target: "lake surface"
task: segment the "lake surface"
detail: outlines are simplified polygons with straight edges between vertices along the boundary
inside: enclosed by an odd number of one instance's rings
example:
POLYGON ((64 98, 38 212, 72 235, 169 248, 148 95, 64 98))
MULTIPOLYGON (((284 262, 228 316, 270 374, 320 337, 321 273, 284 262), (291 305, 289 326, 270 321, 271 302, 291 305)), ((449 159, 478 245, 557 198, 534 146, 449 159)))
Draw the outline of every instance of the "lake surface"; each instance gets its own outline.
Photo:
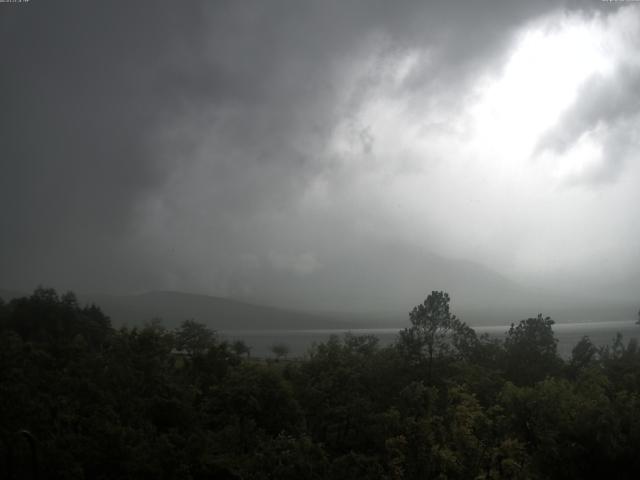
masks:
MULTIPOLYGON (((341 336, 349 332, 355 335, 374 335, 378 337, 381 345, 388 345, 396 341, 400 328, 363 328, 361 329, 339 330, 334 329, 318 330, 228 330, 219 332, 222 338, 229 341, 242 340, 250 347, 253 356, 264 357, 272 357, 271 348, 274 344, 285 344, 290 350, 290 356, 304 356, 314 343, 326 342, 332 334, 341 336)), ((583 336, 589 336, 592 342, 598 346, 610 345, 618 332, 622 333, 625 344, 632 338, 640 339, 640 325, 636 325, 634 321, 617 321, 613 322, 600 322, 556 324, 552 327, 558 342, 558 351, 560 355, 566 358, 570 357, 572 349, 583 336)), ((504 338, 509 328, 508 324, 498 326, 485 326, 473 327, 478 334, 487 333, 494 338, 504 338)))

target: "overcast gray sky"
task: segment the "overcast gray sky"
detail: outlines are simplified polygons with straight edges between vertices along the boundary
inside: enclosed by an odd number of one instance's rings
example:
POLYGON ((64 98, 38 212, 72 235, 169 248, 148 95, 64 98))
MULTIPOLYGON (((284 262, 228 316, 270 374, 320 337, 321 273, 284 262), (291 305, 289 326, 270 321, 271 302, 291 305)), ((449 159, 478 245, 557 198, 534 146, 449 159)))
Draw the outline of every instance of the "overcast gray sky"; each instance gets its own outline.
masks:
POLYGON ((484 288, 542 288, 585 297, 640 298, 640 4, 632 2, 568 1, 247 1, 30 2, 0 4, 0 288, 29 289, 40 283, 64 289, 121 293, 168 289, 228 296, 285 306, 332 310, 409 307, 432 289, 446 289, 472 300, 485 294, 484 288))

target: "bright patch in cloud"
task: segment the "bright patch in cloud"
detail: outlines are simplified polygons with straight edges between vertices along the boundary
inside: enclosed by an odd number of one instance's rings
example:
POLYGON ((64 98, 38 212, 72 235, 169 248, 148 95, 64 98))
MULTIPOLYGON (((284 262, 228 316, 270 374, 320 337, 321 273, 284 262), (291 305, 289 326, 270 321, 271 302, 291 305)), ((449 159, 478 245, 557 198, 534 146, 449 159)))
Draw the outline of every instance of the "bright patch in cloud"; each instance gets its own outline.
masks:
POLYGON ((540 157, 548 163, 552 175, 559 183, 570 184, 584 180, 597 174, 604 166, 604 153, 601 139, 603 127, 594 131, 585 132, 568 150, 560 155, 553 154, 549 152, 544 152, 540 157))
MULTIPOLYGON (((611 213, 623 211, 630 196, 613 192, 566 188, 600 173, 607 165, 605 138, 615 126, 605 125, 588 131, 560 152, 538 151, 539 142, 549 131, 563 129, 564 114, 585 100, 582 88, 595 78, 613 86, 620 67, 633 52, 632 42, 621 48, 630 26, 638 24, 632 11, 622 9, 608 17, 596 15, 590 18, 558 12, 525 27, 505 57, 502 67, 484 75, 461 96, 457 106, 441 101, 443 93, 417 89, 398 89, 398 78, 413 78, 412 70, 428 71, 415 50, 391 61, 400 73, 384 75, 357 112, 336 127, 329 150, 331 157, 340 159, 333 178, 323 178, 323 194, 338 204, 369 207, 359 210, 359 222, 369 211, 377 219, 378 235, 396 238, 426 247, 445 255, 478 260, 515 276, 565 271, 595 264, 592 257, 606 255, 617 266, 608 231, 622 228, 625 216, 611 213)), ((626 247, 616 244, 617 252, 626 247)))
POLYGON ((562 113, 576 101, 580 87, 593 75, 606 75, 612 71, 612 65, 603 46, 604 33, 600 22, 585 23, 577 19, 564 19, 560 23, 549 26, 544 24, 538 25, 526 31, 518 42, 499 79, 486 81, 479 89, 481 100, 470 111, 475 132, 473 143, 480 149, 509 157, 511 161, 527 159, 541 134, 556 124, 562 113))

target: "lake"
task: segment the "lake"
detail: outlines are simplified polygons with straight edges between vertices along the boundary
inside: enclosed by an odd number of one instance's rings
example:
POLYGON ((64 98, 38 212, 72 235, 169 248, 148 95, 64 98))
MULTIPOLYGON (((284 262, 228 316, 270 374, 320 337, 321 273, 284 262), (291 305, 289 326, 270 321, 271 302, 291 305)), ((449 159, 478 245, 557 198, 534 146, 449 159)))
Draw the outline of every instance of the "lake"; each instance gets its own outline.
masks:
MULTIPOLYGON (((388 345, 395 341, 400 330, 396 328, 360 328, 362 329, 339 330, 335 329, 297 330, 234 330, 220 331, 220 336, 227 341, 242 340, 250 347, 253 356, 262 357, 272 357, 271 348, 274 344, 281 343, 288 346, 292 357, 303 356, 313 344, 327 341, 331 335, 342 335, 349 332, 355 335, 374 335, 378 337, 381 345, 388 345)), ((622 333, 625 344, 632 338, 640 339, 640 326, 633 321, 617 321, 613 322, 599 322, 556 324, 552 327, 558 341, 558 351, 560 355, 566 358, 570 357, 572 349, 583 336, 589 336, 592 342, 598 346, 610 345, 618 332, 622 333)), ((473 327, 478 334, 487 333, 494 338, 504 338, 510 325, 484 326, 473 327)))

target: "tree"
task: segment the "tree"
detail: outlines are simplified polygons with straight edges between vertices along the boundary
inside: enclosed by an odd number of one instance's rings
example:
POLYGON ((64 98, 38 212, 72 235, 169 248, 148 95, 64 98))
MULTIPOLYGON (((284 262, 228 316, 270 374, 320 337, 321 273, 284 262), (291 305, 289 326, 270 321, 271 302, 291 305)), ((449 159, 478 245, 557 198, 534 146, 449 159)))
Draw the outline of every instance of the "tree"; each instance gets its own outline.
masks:
POLYGON ((184 351, 191 356, 203 355, 209 348, 215 345, 216 335, 215 331, 211 330, 207 326, 192 319, 188 319, 183 321, 180 327, 175 331, 176 348, 184 351))
POLYGON ((283 343, 275 343, 271 348, 271 352, 275 355, 277 360, 280 360, 281 358, 285 358, 289 355, 290 351, 290 350, 289 346, 283 343))
POLYGON ((400 346, 414 361, 419 363, 425 360, 427 364, 428 380, 431 381, 434 359, 445 355, 454 353, 466 356, 477 342, 477 338, 474 331, 450 312, 450 298, 447 292, 440 291, 433 291, 423 303, 413 308, 410 314, 411 327, 407 328, 400 332, 400 346))
POLYGON ((572 369, 576 372, 592 363, 597 358, 598 352, 598 348, 593 343, 588 336, 583 336, 581 340, 573 347, 570 365, 572 369))
POLYGON ((505 340, 506 360, 505 370, 508 378, 518 384, 525 385, 532 384, 556 373, 561 361, 557 354, 557 341, 552 330, 552 326, 555 322, 549 317, 538 313, 538 317, 521 320, 517 326, 512 323, 505 340))
POLYGON ((231 347, 234 353, 239 356, 246 354, 248 359, 250 357, 251 349, 244 341, 240 340, 237 340, 232 343, 231 347))

